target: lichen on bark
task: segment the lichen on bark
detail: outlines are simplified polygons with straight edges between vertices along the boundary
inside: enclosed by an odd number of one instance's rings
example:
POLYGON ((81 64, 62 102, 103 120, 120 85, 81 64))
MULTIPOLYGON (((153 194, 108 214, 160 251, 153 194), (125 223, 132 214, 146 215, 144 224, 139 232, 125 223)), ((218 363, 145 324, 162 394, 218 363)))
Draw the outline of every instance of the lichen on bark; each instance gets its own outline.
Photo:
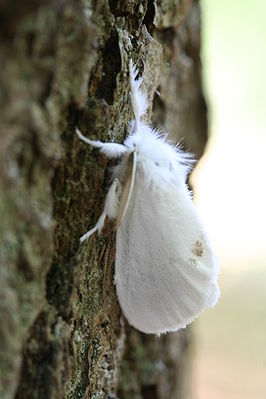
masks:
POLYGON ((102 209, 109 182, 109 163, 96 151, 79 142, 74 132, 76 126, 92 138, 122 142, 128 132, 128 123, 132 118, 128 78, 128 62, 131 57, 140 69, 148 96, 149 108, 147 118, 169 132, 174 139, 184 137, 185 145, 200 156, 206 141, 206 109, 201 90, 199 49, 200 45, 200 16, 198 3, 178 0, 78 1, 55 0, 48 2, 33 0, 20 6, 19 17, 16 6, 7 3, 0 6, 1 12, 8 22, 3 23, 0 43, 3 62, 0 80, 0 210, 1 214, 0 235, 1 248, 0 289, 0 336, 1 340, 0 361, 1 386, 0 397, 5 399, 50 398, 166 398, 185 399, 187 386, 189 334, 187 330, 157 338, 144 335, 129 327, 120 310, 113 283, 113 270, 115 255, 115 233, 101 239, 93 236, 85 245, 79 246, 79 236, 95 223, 102 209))

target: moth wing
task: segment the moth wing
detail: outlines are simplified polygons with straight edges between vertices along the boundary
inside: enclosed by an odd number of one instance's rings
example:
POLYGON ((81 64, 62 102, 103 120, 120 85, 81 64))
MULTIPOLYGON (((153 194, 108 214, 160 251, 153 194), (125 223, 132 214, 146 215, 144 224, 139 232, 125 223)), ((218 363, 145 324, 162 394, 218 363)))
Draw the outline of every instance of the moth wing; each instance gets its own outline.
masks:
POLYGON ((121 308, 129 323, 142 332, 159 334, 164 332, 177 330, 184 327, 206 308, 214 306, 217 301, 220 292, 217 283, 218 264, 210 246, 205 232, 200 222, 186 186, 177 187, 172 184, 154 185, 149 189, 140 178, 136 176, 136 180, 130 203, 126 213, 118 229, 117 234, 115 277, 117 292, 121 308))

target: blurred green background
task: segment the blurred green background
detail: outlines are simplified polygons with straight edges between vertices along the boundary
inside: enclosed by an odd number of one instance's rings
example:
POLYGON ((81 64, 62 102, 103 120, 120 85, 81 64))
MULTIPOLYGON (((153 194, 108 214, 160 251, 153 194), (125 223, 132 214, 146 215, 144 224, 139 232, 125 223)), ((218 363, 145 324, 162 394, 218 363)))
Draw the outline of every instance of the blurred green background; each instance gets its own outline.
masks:
POLYGON ((259 0, 202 0, 202 57, 205 92, 209 108, 210 141, 205 155, 192 176, 196 194, 196 203, 220 261, 221 270, 220 275, 221 298, 217 306, 212 310, 205 312, 194 324, 196 342, 194 350, 192 399, 266 399, 266 393, 266 183, 266 75, 265 71, 266 59, 266 0, 259 0))

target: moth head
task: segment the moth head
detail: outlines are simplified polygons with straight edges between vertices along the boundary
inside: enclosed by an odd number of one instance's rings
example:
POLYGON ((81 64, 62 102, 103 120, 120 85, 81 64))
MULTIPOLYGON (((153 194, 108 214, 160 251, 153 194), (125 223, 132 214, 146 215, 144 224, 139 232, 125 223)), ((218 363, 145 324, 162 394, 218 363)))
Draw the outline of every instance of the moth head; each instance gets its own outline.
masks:
POLYGON ((132 135, 134 136, 130 136, 125 140, 124 145, 131 151, 139 150, 137 149, 139 148, 140 138, 136 135, 132 135))

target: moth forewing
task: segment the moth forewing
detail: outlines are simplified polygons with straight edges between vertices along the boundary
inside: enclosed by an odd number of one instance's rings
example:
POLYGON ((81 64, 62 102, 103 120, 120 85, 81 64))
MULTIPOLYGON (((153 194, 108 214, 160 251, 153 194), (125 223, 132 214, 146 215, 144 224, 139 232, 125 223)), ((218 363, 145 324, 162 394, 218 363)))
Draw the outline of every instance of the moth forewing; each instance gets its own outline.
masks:
POLYGON ((142 179, 137 175, 133 198, 117 233, 116 248, 115 278, 118 297, 123 312, 130 324, 142 332, 158 334, 183 328, 198 316, 205 308, 213 306, 217 301, 219 294, 219 289, 216 282, 217 278, 217 265, 194 206, 185 187, 155 183, 152 188, 144 182, 149 170, 145 171, 142 179), (188 260, 193 256, 193 262, 188 260))

